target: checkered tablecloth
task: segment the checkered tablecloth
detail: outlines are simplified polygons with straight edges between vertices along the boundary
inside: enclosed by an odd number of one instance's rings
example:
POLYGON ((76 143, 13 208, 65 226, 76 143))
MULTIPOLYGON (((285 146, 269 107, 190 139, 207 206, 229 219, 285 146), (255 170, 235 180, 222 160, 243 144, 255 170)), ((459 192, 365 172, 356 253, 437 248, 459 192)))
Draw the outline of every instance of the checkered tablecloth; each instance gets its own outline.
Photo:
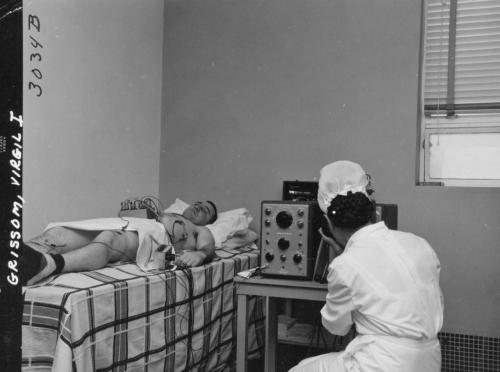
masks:
MULTIPOLYGON (((252 244, 244 248, 217 251, 218 258, 209 264, 191 269, 151 273, 144 273, 134 264, 117 265, 94 271, 59 275, 45 285, 28 287, 24 294, 24 306, 22 330, 22 371, 229 371, 233 369, 236 343, 236 297, 233 279, 237 272, 258 266, 258 252, 252 244)), ((263 345, 263 307, 260 298, 253 298, 251 306, 249 333, 249 354, 258 354, 263 345)))

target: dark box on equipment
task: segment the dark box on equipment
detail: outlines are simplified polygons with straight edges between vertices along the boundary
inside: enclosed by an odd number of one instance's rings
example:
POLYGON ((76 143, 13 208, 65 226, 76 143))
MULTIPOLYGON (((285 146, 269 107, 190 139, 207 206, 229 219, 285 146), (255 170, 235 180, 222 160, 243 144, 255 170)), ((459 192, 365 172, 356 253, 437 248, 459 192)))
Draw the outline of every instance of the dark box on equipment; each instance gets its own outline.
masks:
POLYGON ((283 200, 288 201, 317 201, 318 182, 314 181, 295 181, 283 181, 283 189, 282 196, 283 200))

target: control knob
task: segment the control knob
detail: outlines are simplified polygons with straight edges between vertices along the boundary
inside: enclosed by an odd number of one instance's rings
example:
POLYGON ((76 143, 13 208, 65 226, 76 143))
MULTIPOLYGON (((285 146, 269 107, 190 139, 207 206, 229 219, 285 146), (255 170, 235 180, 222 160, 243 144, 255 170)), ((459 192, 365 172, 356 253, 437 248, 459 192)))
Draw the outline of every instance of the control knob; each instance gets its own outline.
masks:
POLYGON ((270 252, 267 252, 265 255, 266 260, 270 262, 271 261, 274 259, 274 254, 270 252))
POLYGON ((296 253, 295 255, 294 253, 293 260, 296 264, 299 264, 302 260, 302 255, 298 253, 296 253))
POLYGON ((289 240, 288 240, 284 238, 280 238, 278 241, 278 246, 281 250, 285 250, 289 248, 290 244, 289 240))
POLYGON ((291 214, 287 211, 282 211, 278 213, 276 217, 276 222, 280 228, 285 229, 289 227, 292 223, 293 222, 293 218, 291 214))

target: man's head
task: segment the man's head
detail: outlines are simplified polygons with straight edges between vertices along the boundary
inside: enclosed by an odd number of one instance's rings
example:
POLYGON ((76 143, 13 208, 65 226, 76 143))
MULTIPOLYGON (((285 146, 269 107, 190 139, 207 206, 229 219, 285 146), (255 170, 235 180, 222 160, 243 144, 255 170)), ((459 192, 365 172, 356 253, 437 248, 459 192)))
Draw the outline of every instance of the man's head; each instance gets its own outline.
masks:
POLYGON ((182 215, 195 224, 202 226, 213 223, 217 218, 217 209, 215 205, 212 201, 208 201, 200 202, 202 201, 197 201, 186 208, 182 214, 182 215))

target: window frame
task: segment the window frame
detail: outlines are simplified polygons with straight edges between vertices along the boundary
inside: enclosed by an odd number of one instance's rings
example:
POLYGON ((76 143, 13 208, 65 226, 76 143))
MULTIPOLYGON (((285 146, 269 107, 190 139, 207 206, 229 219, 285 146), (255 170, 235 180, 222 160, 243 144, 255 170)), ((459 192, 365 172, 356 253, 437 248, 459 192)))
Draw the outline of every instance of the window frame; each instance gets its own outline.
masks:
MULTIPOLYGON (((500 179, 466 179, 434 178, 430 177, 430 136, 437 133, 450 134, 464 133, 468 134, 485 133, 500 133, 500 113, 496 110, 487 109, 483 110, 480 106, 491 106, 480 104, 464 105, 473 106, 473 110, 461 109, 461 104, 454 104, 454 109, 446 114, 446 108, 433 116, 426 115, 424 101, 425 96, 426 38, 426 32, 427 0, 422 0, 421 7, 421 27, 419 77, 418 132, 417 157, 418 161, 417 170, 417 185, 426 186, 492 187, 500 187, 500 179)), ((456 30, 449 29, 447 37, 455 38, 456 30)), ((448 88, 454 86, 454 81, 447 84, 448 88)), ((456 16, 456 5, 454 12, 450 17, 456 16)), ((454 78, 454 72, 447 76, 454 78)), ((450 47, 455 53, 455 46, 450 47)), ((457 2, 461 0, 447 0, 457 2)))

